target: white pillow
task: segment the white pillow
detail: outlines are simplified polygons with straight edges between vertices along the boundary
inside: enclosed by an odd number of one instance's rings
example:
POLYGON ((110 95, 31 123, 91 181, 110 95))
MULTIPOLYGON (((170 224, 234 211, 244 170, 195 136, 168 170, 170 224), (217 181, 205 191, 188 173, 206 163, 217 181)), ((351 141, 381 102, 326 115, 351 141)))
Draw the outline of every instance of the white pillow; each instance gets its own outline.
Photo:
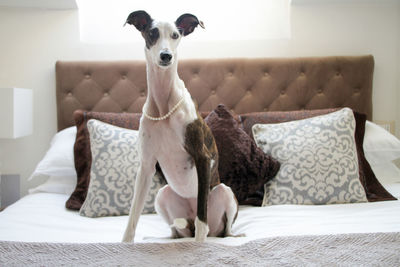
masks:
POLYGON ((387 184, 385 185, 385 189, 391 194, 398 199, 400 199, 400 183, 390 183, 392 184, 387 184))
POLYGON ((28 190, 30 194, 42 192, 49 193, 53 193, 71 195, 74 190, 76 186, 76 182, 77 182, 76 176, 59 176, 53 177, 55 176, 50 176, 47 181, 40 185, 34 188, 28 190))
POLYGON ((386 185, 394 183, 400 183, 400 169, 392 162, 385 162, 387 163, 373 164, 375 165, 370 164, 373 171, 380 183, 386 187, 386 185))
POLYGON ((58 133, 51 139, 50 147, 46 153, 43 159, 39 162, 31 176, 29 180, 36 176, 42 175, 47 176, 54 176, 73 177, 76 181, 76 173, 74 163, 74 158, 73 149, 76 137, 77 130, 75 126, 64 129, 58 133))
POLYGON ((359 172, 356 146, 354 137, 355 127, 355 121, 352 109, 345 108, 332 113, 307 119, 275 124, 256 124, 252 127, 253 135, 257 145, 267 154, 277 159, 281 164, 277 176, 265 184, 263 205, 296 204, 328 204, 362 202, 367 202, 366 194, 359 179, 359 172))
POLYGON ((367 159, 371 166, 378 164, 387 163, 400 158, 400 140, 396 137, 378 125, 367 120, 366 124, 364 142, 363 147, 365 154, 366 159, 367 159))

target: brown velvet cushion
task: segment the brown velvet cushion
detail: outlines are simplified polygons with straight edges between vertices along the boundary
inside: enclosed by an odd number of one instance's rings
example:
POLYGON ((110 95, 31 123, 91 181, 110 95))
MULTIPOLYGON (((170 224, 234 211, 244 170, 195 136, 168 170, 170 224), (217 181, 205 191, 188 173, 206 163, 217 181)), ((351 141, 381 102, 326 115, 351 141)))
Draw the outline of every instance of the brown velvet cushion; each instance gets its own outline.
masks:
POLYGON ((74 111, 74 118, 77 128, 77 134, 74 149, 74 155, 75 167, 77 175, 77 184, 75 189, 66 203, 67 209, 79 210, 85 200, 87 194, 90 178, 90 172, 92 160, 91 159, 91 155, 89 133, 87 127, 87 121, 91 119, 95 119, 117 126, 137 130, 139 126, 139 121, 142 114, 134 113, 117 113, 95 112, 88 112, 80 110, 74 111))
POLYGON ((356 122, 356 126, 355 137, 358 156, 359 166, 360 180, 365 190, 368 201, 373 202, 378 201, 393 200, 397 199, 394 197, 383 187, 374 174, 370 165, 365 157, 363 146, 364 137, 365 133, 366 115, 354 111, 356 122))
MULTIPOLYGON (((365 129, 366 115, 356 112, 354 112, 356 123, 355 139, 356 143, 359 166, 359 173, 361 184, 363 185, 368 201, 372 202, 377 201, 392 200, 396 200, 380 183, 377 179, 365 157, 363 147, 365 129)), ((308 118, 315 116, 322 115, 338 110, 339 109, 322 109, 320 110, 307 110, 283 112, 264 112, 244 114, 239 116, 244 131, 250 135, 252 134, 251 127, 257 123, 278 123, 308 118)))
POLYGON ((238 123, 224 105, 218 105, 217 108, 208 115, 205 120, 214 135, 219 155, 219 173, 221 182, 231 187, 239 203, 239 204, 254 205, 260 206, 263 200, 264 184, 275 176, 279 169, 280 165, 275 159, 263 153, 263 151, 257 147, 253 139, 240 128, 238 123))

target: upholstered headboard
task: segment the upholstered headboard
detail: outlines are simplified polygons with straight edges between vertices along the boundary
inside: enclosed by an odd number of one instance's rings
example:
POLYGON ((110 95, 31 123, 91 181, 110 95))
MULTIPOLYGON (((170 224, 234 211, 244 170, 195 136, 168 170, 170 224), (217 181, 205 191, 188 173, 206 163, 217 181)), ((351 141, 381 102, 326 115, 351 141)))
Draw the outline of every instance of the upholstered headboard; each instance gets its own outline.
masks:
MULTIPOLYGON (((372 87, 374 60, 372 56, 339 57, 289 58, 229 59, 212 59, 180 60, 178 69, 180 76, 184 81, 201 111, 210 111, 221 102, 237 114, 259 111, 280 111, 342 107, 346 106, 363 113, 367 114, 368 119, 372 119, 372 87)), ((77 62, 57 61, 56 68, 58 130, 74 125, 73 112, 77 109, 108 112, 141 112, 146 96, 146 67, 144 61, 77 62)))

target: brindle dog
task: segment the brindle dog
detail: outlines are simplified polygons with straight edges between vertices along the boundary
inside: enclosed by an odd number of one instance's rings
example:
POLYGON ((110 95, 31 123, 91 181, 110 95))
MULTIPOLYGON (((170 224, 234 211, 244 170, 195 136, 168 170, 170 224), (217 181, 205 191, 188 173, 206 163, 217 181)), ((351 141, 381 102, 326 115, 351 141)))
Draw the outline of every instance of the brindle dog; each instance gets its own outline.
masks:
POLYGON ((145 199, 149 190, 151 180, 155 172, 155 167, 158 162, 166 179, 168 184, 159 190, 155 203, 156 210, 171 227, 173 237, 195 237, 195 241, 204 241, 207 236, 231 236, 233 223, 237 217, 238 207, 236 199, 230 187, 220 183, 218 172, 218 152, 212 133, 198 113, 190 95, 183 82, 179 77, 177 71, 177 47, 182 37, 192 33, 198 25, 204 27, 202 22, 198 20, 196 16, 189 14, 183 14, 173 23, 155 21, 144 11, 135 11, 128 16, 127 23, 135 26, 141 33, 145 41, 145 50, 147 73, 148 92, 139 129, 141 165, 136 180, 134 194, 127 227, 123 239, 125 243, 133 240, 139 217, 143 209, 145 199))

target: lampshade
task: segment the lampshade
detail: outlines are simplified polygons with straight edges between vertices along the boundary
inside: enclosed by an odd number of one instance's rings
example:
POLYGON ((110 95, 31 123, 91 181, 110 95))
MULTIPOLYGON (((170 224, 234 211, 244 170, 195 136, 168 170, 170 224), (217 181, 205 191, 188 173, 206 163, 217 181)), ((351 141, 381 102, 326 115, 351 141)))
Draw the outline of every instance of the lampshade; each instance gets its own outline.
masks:
POLYGON ((0 88, 0 138, 13 138, 13 139, 25 136, 32 134, 33 116, 33 94, 31 89, 13 88, 0 88))

